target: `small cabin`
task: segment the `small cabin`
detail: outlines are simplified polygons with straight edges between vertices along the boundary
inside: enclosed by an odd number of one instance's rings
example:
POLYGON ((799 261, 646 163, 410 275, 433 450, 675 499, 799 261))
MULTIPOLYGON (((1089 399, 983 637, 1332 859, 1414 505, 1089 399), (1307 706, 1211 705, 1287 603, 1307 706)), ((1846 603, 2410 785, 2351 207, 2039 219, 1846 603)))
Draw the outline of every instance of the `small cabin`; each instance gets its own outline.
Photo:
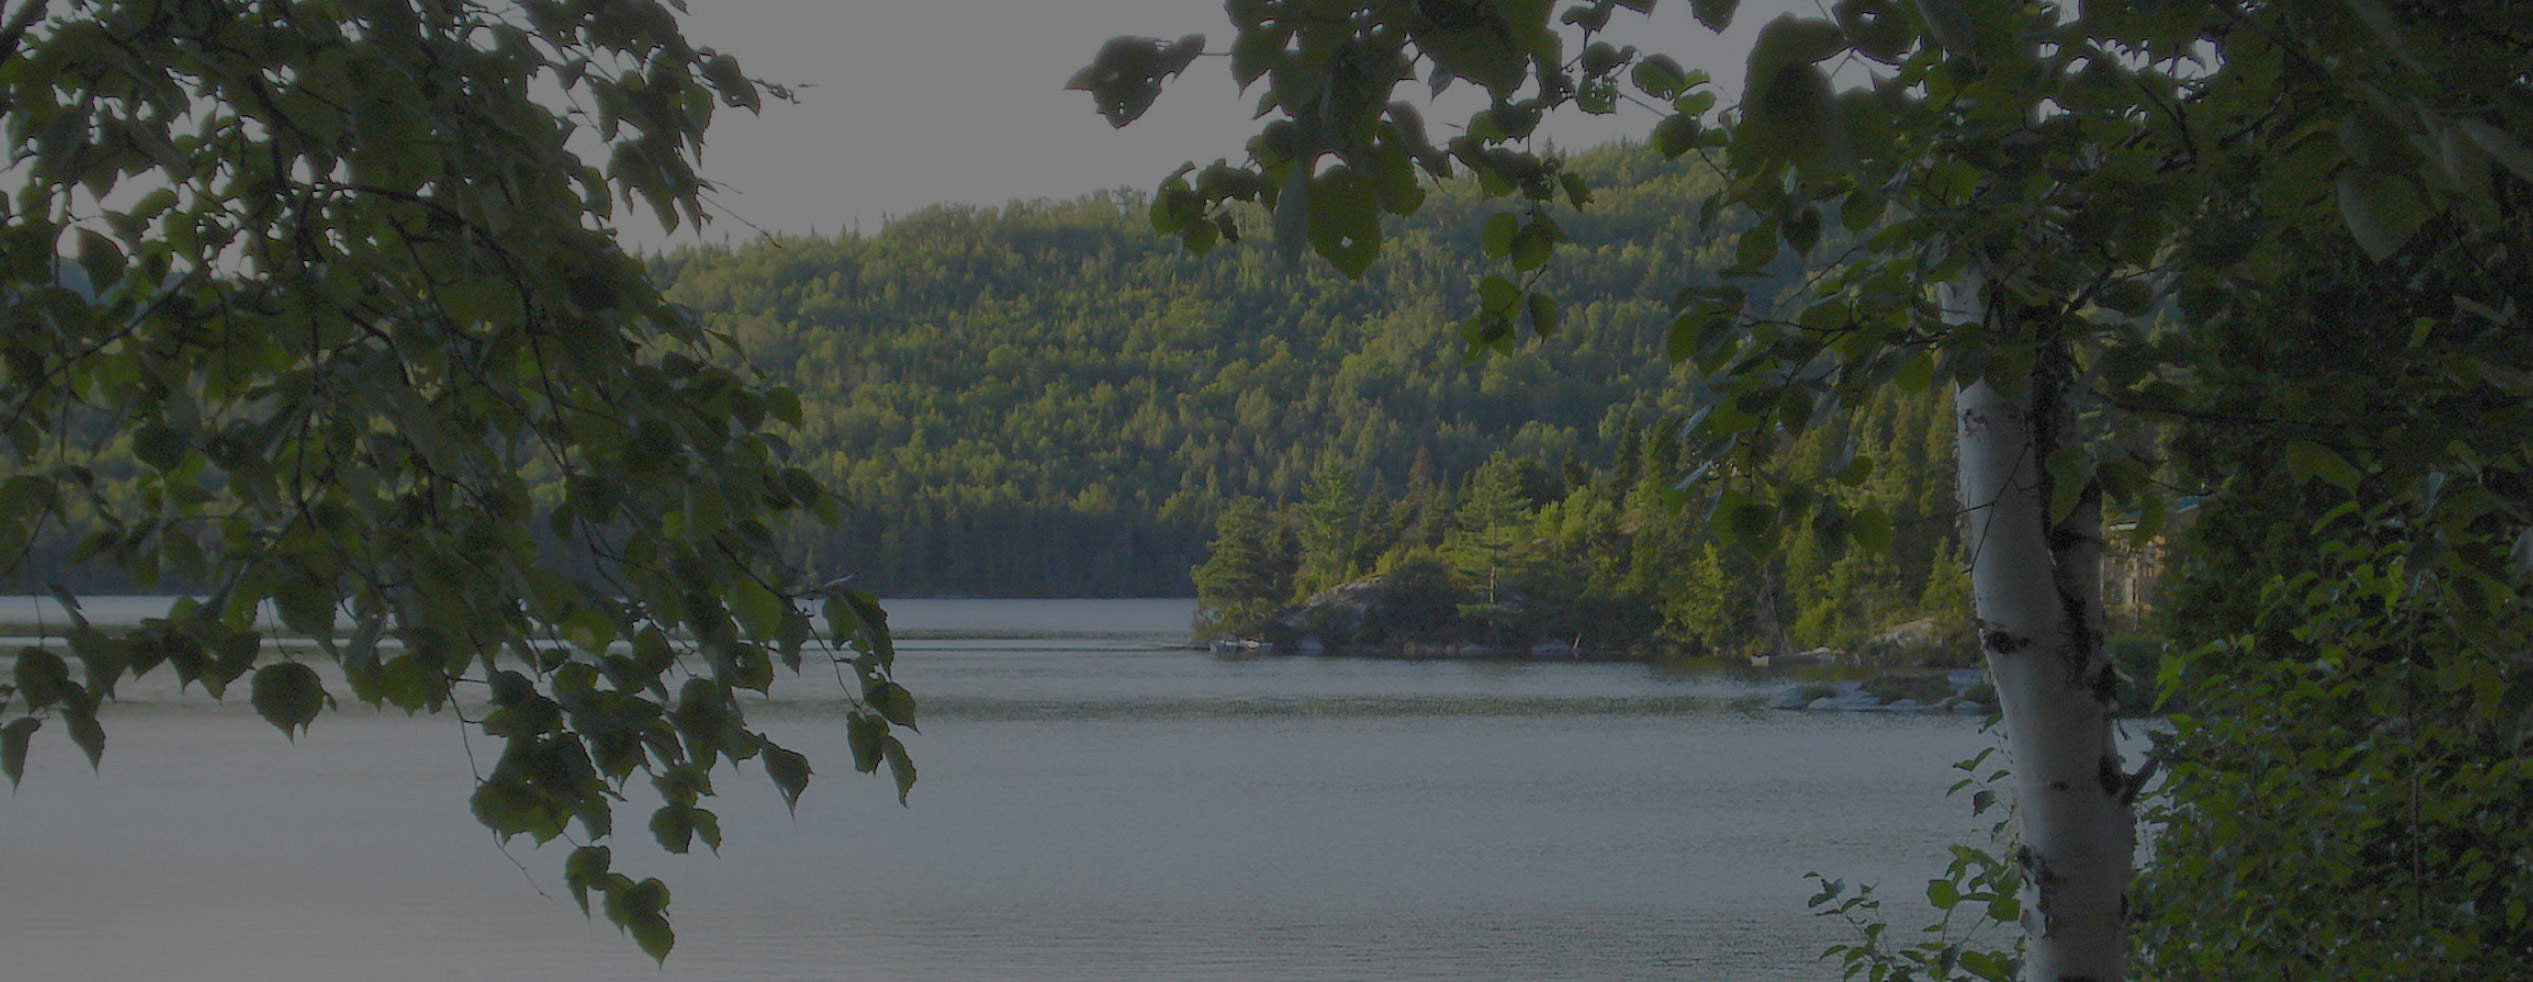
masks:
POLYGON ((2199 499, 2192 497, 2175 501, 2159 530, 2142 541, 2138 534, 2139 520, 2133 517, 2104 524, 2106 546, 2102 562, 2102 602, 2113 631, 2134 631, 2143 628, 2154 612, 2157 587, 2168 569, 2170 538, 2186 530, 2197 519, 2199 499))

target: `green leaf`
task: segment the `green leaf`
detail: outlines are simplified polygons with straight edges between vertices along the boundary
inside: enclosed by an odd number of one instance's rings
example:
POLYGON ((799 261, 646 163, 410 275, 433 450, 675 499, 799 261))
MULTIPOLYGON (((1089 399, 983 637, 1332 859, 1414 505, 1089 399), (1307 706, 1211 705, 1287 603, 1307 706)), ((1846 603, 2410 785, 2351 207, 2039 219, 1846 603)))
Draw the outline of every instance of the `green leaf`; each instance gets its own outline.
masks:
POLYGON ((611 849, 604 846, 580 846, 573 851, 564 864, 566 884, 586 916, 590 914, 588 894, 593 889, 601 889, 609 872, 611 861, 611 849))
POLYGON ((1798 255, 1808 255, 1818 243, 1822 224, 1822 217, 1818 207, 1807 207, 1785 220, 1782 232, 1788 245, 1792 247, 1798 255))
POLYGON ((2010 962, 1994 953, 1974 950, 1963 950, 1959 957, 1959 965, 1979 978, 1993 982, 2014 982, 2014 975, 2010 962))
POLYGON ((1509 280, 1500 275, 1491 274, 1482 278, 1479 285, 1480 305, 1488 311, 1508 315, 1518 307, 1522 291, 1509 280))
POLYGON ((1808 66, 1835 56, 1848 47, 1845 33, 1833 22, 1816 18, 1806 18, 1784 13, 1762 27, 1753 44, 1747 68, 1749 79, 1754 83, 1790 68, 1808 66))
POLYGON ((2052 451, 2045 463, 2051 479, 2050 525, 2054 528, 2064 523, 2082 500, 2089 483, 2089 455, 2081 446, 2061 446, 2052 451))
POLYGON ((78 689, 72 682, 66 662, 58 655, 46 650, 29 648, 21 651, 14 668, 14 678, 20 696, 26 700, 30 709, 38 709, 77 699, 78 689))
POLYGON ((2361 473, 2334 449, 2308 441, 2291 441, 2283 450, 2284 462, 2291 476, 2299 481, 2318 479, 2346 491, 2355 492, 2361 473))
POLYGON ((83 228, 78 231, 78 263, 94 290, 105 291, 119 284, 124 276, 126 259, 119 247, 105 235, 83 228))
POLYGON ((1259 78, 1264 76, 1287 56, 1291 30, 1272 30, 1260 25, 1243 25, 1233 45, 1231 56, 1232 75, 1243 92, 1259 78))
MULTIPOLYGON (((83 613, 78 597, 68 589, 59 584, 48 584, 47 591, 61 606, 76 628, 86 629, 90 626, 83 613)), ((50 488, 37 479, 29 477, 20 477, 11 482, 23 481, 36 482, 37 487, 50 488)))
POLYGON ((1932 385, 1935 369, 1935 360, 1929 352, 1919 350, 1911 353, 1901 362, 1894 376, 1894 383, 1905 391, 1913 393, 1922 392, 1932 385))
POLYGON ((1977 51, 1978 37, 1971 17, 1962 0, 1914 0, 1929 34, 1947 51, 1956 55, 1971 55, 1977 51))
POLYGON ((2457 128, 2523 181, 2533 182, 2533 146, 2529 146, 2521 139, 2505 130, 2475 118, 2465 118, 2454 121, 2457 128))
POLYGON ((632 660, 636 671, 654 678, 675 662, 676 654, 665 633, 657 627, 645 627, 634 636, 632 660))
POLYGON ((1677 114, 1665 116, 1655 124, 1650 135, 1650 141, 1656 150, 1667 158, 1675 159, 1699 146, 1703 130, 1701 120, 1694 114, 1677 114))
POLYGON ((1656 54, 1638 62, 1631 71, 1631 81, 1642 91, 1651 97, 1667 101, 1678 96, 1688 88, 1690 83, 1686 72, 1678 62, 1666 55, 1656 54))
POLYGON ((773 657, 762 645, 740 644, 727 651, 728 679, 734 688, 747 689, 769 694, 774 680, 773 657))
POLYGON ((1960 897, 1958 886, 1949 879, 1930 879, 1926 890, 1926 894, 1931 904, 1939 910, 1950 910, 1958 904, 1960 897))
POLYGON ((865 686, 865 701, 883 718, 893 724, 915 729, 917 703, 911 692, 893 681, 875 680, 865 686))
POLYGON ((2151 306, 2154 296, 2152 289, 2145 283, 2135 279, 2122 279, 2109 282, 2095 297, 2095 303, 2129 317, 2141 316, 2151 306))
POLYGON ((1633 56, 1635 50, 1631 47, 1623 51, 1616 46, 1604 41, 1595 41, 1590 43, 1580 57, 1580 69, 1585 76, 1600 76, 1609 74, 1633 56))
POLYGON ((1481 242, 1484 255, 1491 259, 1503 259, 1511 254, 1514 238, 1520 226, 1516 216, 1509 212, 1500 212, 1489 216, 1483 228, 1481 242))
POLYGON ((1829 172, 1844 142, 1841 119, 1827 75, 1813 64, 1791 64, 1765 75, 1753 74, 1741 125, 1735 129, 1734 151, 1755 161, 1783 160, 1794 164, 1810 175, 1829 172))
POLYGON ((753 576, 741 573, 732 585, 731 597, 734 614, 751 637, 763 641, 773 640, 782 633, 786 605, 783 599, 753 576))
POLYGON ((5 775, 14 789, 21 782, 31 736, 42 725, 42 720, 23 716, 0 727, 0 773, 5 775))
POLYGON ((1863 232, 1872 227, 1881 217, 1887 205, 1887 199, 1866 190, 1857 190, 1849 193, 1839 204, 1840 223, 1850 232, 1863 232))
POLYGON ((286 576, 276 585, 272 599, 284 625, 299 636, 330 642, 333 638, 338 599, 331 582, 311 574, 302 576, 286 576))
MULTIPOLYGON (((654 914, 631 918, 623 926, 632 935, 643 952, 662 964, 675 945, 674 932, 666 916, 654 914)), ((648 880, 649 884, 658 880, 648 880)))
POLYGON ((1359 279, 1379 253, 1381 241, 1378 200, 1374 189, 1349 167, 1332 167, 1310 180, 1307 216, 1310 239, 1315 251, 1346 276, 1359 279))
POLYGON ((1698 22, 1710 30, 1720 33, 1729 27, 1738 6, 1739 0, 1689 0, 1693 15, 1698 22))
POLYGON ((1592 190, 1587 180, 1581 175, 1572 172, 1560 173, 1558 180, 1567 197, 1570 206, 1579 210, 1588 206, 1593 198, 1592 190))
POLYGON ((671 853, 683 855, 689 853, 695 826, 693 814, 698 809, 673 803, 656 809, 648 826, 659 846, 671 853))
POLYGON ((133 431, 132 448, 134 456, 145 464, 161 471, 173 470, 182 460, 190 441, 184 432, 160 423, 151 423, 140 426, 133 431))
POLYGON ((847 735, 856 770, 864 774, 875 773, 883 759, 882 741, 887 738, 887 722, 875 715, 855 712, 848 715, 847 735))
POLYGON ((1533 270, 1545 264, 1552 254, 1555 240, 1555 229, 1537 221, 1523 227, 1512 240, 1510 252, 1511 263, 1517 270, 1526 271, 1533 270))
POLYGON ((696 808, 690 817, 696 836, 701 839, 708 848, 717 854, 724 838, 716 814, 709 810, 696 808))
POLYGON ((102 632, 89 627, 76 627, 65 633, 65 639, 82 663, 87 691, 101 698, 109 697, 132 661, 129 645, 111 638, 102 632))
POLYGON ((329 699, 316 672, 303 663, 288 661, 265 666, 256 671, 251 683, 250 703, 261 716, 295 741, 296 732, 303 731, 323 711, 329 699))
POLYGON ((831 633, 851 639, 854 646, 872 657, 883 669, 893 662, 894 648, 886 614, 875 598, 867 592, 829 587, 824 589, 830 601, 821 608, 831 633))
POLYGON ((2417 231, 2433 214, 2411 180, 2403 175, 2367 167, 2353 166, 2342 169, 2336 180, 2338 203, 2347 227, 2365 253, 2376 262, 2383 261, 2409 241, 2417 231))
POLYGON ((1727 515, 1729 532, 1737 542, 1754 549, 1763 548, 1775 539, 1778 512, 1775 508, 1759 503, 1745 503, 1733 507, 1727 515))
POLYGON ((1189 35, 1174 43, 1147 37, 1116 37, 1106 42, 1092 64, 1080 70, 1066 82, 1065 90, 1089 91, 1112 127, 1122 127, 1140 117, 1157 98, 1164 78, 1178 74, 1203 50, 1204 35, 1189 35))
POLYGON ((901 804, 905 805, 911 790, 917 779, 917 773, 909 755, 901 741, 892 735, 883 738, 882 751, 895 783, 901 804))
POLYGON ((609 920, 633 935, 644 952, 662 963, 673 947, 674 936, 664 912, 671 899, 667 885, 655 878, 646 879, 637 884, 611 878, 604 905, 609 920))
POLYGON ((106 741, 105 735, 92 710, 80 705, 65 705, 62 710, 63 721, 74 742, 87 755, 93 770, 99 766, 106 741))
POLYGON ((798 801, 810 779, 812 771, 808 758, 802 754, 768 743, 761 752, 760 759, 769 778, 774 782, 784 799, 787 809, 796 811, 798 801))
POLYGON ((1856 512, 1850 516, 1846 525, 1847 533, 1856 545, 1872 553, 1886 553, 1891 549, 1892 531, 1889 516, 1882 511, 1869 509, 1856 512))
POLYGON ((1554 299, 1543 293, 1532 293, 1527 299, 1529 320, 1533 330, 1537 335, 1544 338, 1554 335, 1558 326, 1558 308, 1554 299))
POLYGON ((1426 31, 1417 38, 1417 45, 1442 73, 1478 83, 1499 98, 1506 97, 1519 87, 1527 74, 1530 59, 1516 44, 1506 25, 1488 18, 1475 23, 1442 25, 1426 31))
POLYGON ((1734 270, 1755 272, 1774 260, 1780 252, 1780 238, 1778 229, 1773 222, 1765 222, 1744 232, 1737 238, 1734 270))
POLYGON ((1874 472, 1876 465, 1875 458, 1861 453, 1854 456, 1834 474, 1834 478, 1842 487, 1861 487, 1874 472))
POLYGON ((1906 51, 1909 43, 1914 39, 1907 18, 1902 16, 1894 0, 1843 0, 1832 8, 1833 16, 1858 52, 1877 61, 1896 63, 1906 51))

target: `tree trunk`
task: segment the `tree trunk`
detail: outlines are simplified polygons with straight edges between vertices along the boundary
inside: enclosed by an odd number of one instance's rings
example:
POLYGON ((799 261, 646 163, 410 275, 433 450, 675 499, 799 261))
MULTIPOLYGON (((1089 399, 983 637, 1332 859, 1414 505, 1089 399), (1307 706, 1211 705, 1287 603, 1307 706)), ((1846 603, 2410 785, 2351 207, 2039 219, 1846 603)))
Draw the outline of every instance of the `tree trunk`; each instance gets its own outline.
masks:
MULTIPOLYGON (((2082 452, 2069 408, 2074 365, 2066 344, 2044 328, 2025 393, 2004 393, 1982 381, 1961 386, 1956 399, 1959 475, 1979 635, 2002 709, 2013 765, 2012 786, 2021 827, 2016 858, 2023 870, 2024 978, 2030 982, 2116 982, 2125 975, 2125 896, 2134 852, 2131 780, 2121 769, 2113 736, 2114 676, 2101 638, 2099 491, 2089 462, 2059 476, 2086 481, 2063 520, 2051 522, 2052 502, 2058 499, 2048 461, 2065 447, 2082 452)), ((1970 277, 1942 291, 1948 316, 1964 323, 1995 320, 1984 280, 1970 277)))

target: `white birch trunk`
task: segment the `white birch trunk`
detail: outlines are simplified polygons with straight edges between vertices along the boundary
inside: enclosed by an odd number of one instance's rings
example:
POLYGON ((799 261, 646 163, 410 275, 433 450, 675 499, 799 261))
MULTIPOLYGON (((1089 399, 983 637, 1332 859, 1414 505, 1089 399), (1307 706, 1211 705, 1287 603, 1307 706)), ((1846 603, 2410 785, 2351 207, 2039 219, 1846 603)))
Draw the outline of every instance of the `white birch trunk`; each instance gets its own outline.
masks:
MULTIPOLYGON (((2072 366, 2063 348, 2042 352, 2025 394, 2009 395, 1979 381, 1961 387, 1956 400, 1959 478, 1979 635, 2002 710, 2012 762, 2012 788, 2019 817, 2026 982, 2118 982, 2125 973, 2125 906, 2134 848, 2130 782, 2121 769, 2113 737, 2114 677, 2101 640, 2099 488, 2088 486, 2064 522, 2051 523, 2052 482, 2046 464, 2052 452, 2078 440, 2067 408, 2072 366)), ((1948 317, 1960 323, 1990 320, 1984 280, 1967 277, 1942 291, 1948 317)), ((2080 479, 2093 481, 2089 463, 2080 479)))

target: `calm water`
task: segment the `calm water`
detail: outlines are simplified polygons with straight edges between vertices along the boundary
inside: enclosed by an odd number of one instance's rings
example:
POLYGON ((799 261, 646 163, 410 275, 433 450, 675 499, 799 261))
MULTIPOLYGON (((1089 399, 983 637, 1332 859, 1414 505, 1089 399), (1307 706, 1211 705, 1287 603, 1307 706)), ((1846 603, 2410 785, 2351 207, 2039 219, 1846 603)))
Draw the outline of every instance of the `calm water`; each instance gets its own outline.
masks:
MULTIPOLYGON (((834 680, 797 678, 756 716, 821 767, 794 817, 754 770, 721 779, 722 854, 672 857, 632 840, 617 843, 618 869, 669 880, 681 943, 662 971, 605 923, 585 921, 560 885, 562 848, 498 847, 466 812, 470 754, 455 721, 354 709, 329 716, 293 745, 244 708, 149 688, 109 710, 106 767, 93 775, 54 726, 39 734, 26 786, 0 805, 0 970, 9 980, 929 980, 1674 980, 1750 982, 1836 978, 1814 955, 1846 935, 1803 909, 1807 870, 1883 882, 1906 898, 1978 824, 1944 794, 1956 761, 1989 744, 1972 719, 1784 714, 1756 708, 1770 681, 1612 665, 1217 658, 1167 647, 1183 637, 1188 601, 907 601, 891 605, 905 642, 900 675, 924 699, 925 730, 910 742, 923 776, 907 809, 884 782, 850 773, 834 680)), ((648 809, 618 817, 638 833, 648 809)))

